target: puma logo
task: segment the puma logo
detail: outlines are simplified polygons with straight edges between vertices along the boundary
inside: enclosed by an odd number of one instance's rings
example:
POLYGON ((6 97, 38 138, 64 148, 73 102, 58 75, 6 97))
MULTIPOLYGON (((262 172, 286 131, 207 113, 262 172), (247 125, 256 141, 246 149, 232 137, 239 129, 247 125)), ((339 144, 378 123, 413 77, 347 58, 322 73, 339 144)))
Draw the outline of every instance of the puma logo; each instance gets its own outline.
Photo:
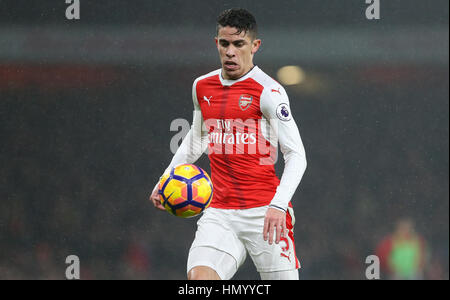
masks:
POLYGON ((280 94, 281 96, 280 88, 276 89, 278 90, 272 89, 271 88, 271 92, 275 92, 280 94))
POLYGON ((280 253, 280 256, 283 257, 287 258, 289 261, 290 263, 291 261, 290 257, 291 255, 291 251, 288 252, 289 248, 289 240, 288 242, 287 238, 283 237, 282 239, 281 237, 281 242, 282 240, 285 244, 283 247, 281 244, 281 250, 285 253, 280 253), (285 254, 286 253, 288 254, 285 254))
POLYGON ((291 262, 290 255, 287 255, 283 253, 280 253, 280 256, 283 257, 287 258, 289 261, 290 262, 291 262))
POLYGON ((212 97, 211 95, 208 99, 206 96, 203 97, 204 99, 208 104, 210 107, 210 101, 212 98, 212 97))

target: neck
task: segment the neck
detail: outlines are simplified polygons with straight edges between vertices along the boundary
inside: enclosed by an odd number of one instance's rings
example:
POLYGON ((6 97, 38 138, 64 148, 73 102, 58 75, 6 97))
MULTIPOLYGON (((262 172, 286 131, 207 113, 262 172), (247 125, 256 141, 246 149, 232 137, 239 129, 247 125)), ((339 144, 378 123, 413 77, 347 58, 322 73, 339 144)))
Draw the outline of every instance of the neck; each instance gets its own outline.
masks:
POLYGON ((222 78, 226 80, 237 80, 245 76, 251 71, 252 71, 255 66, 254 64, 251 64, 247 70, 242 74, 244 75, 238 76, 234 78, 227 76, 223 69, 222 67, 222 78))

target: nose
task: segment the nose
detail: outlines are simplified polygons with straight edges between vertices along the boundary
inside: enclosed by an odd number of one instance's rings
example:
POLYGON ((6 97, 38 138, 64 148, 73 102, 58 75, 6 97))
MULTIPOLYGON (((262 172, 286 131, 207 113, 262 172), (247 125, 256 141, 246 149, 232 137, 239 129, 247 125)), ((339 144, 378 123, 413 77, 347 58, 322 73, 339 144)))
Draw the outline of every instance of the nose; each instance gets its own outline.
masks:
POLYGON ((235 56, 235 50, 233 46, 231 45, 227 48, 226 52, 226 56, 229 58, 231 58, 235 56))

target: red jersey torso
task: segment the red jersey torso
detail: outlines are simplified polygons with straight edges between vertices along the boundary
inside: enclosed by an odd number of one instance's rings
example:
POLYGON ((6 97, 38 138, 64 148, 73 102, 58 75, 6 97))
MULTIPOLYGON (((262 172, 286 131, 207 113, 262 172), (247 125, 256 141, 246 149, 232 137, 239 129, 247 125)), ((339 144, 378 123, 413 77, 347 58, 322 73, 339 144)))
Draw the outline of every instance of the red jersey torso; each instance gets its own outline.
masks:
POLYGON ((264 117, 260 108, 260 98, 265 86, 257 81, 257 76, 266 75, 256 67, 242 78, 233 82, 222 79, 219 70, 199 78, 194 88, 197 100, 201 110, 209 141, 209 157, 211 165, 211 177, 214 188, 214 195, 210 207, 230 209, 241 209, 264 206, 270 203, 280 182, 275 173, 273 156, 277 149, 263 136, 264 117))

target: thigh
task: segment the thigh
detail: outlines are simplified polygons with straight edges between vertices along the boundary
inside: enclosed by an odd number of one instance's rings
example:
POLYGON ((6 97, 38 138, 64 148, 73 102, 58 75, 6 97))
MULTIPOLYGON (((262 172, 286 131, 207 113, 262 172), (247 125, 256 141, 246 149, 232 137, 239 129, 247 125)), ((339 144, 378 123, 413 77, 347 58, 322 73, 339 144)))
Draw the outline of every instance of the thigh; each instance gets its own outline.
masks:
POLYGON ((212 208, 208 208, 200 219, 197 224, 198 225, 194 240, 190 248, 188 260, 187 272, 195 266, 206 266, 210 267, 216 271, 222 279, 230 279, 244 261, 246 256, 245 248, 243 244, 239 239, 229 224, 229 215, 230 211, 212 208))
POLYGON ((266 272, 261 272, 260 275, 262 280, 299 280, 299 274, 297 269, 293 270, 284 271, 266 272))
POLYGON ((188 275, 193 268, 203 266, 208 267, 215 271, 221 280, 228 280, 232 278, 237 271, 237 263, 234 257, 229 254, 225 252, 211 247, 200 246, 194 248, 190 250, 188 258, 187 267, 187 271, 188 275))
POLYGON ((286 215, 286 223, 288 231, 288 235, 281 239, 280 243, 269 245, 268 241, 264 241, 263 237, 264 217, 268 207, 262 207, 254 209, 250 209, 243 214, 246 214, 241 217, 246 220, 239 233, 239 235, 244 244, 256 267, 258 272, 272 272, 294 270, 298 269, 300 265, 296 256, 293 229, 294 221, 293 210, 289 209, 286 215))

